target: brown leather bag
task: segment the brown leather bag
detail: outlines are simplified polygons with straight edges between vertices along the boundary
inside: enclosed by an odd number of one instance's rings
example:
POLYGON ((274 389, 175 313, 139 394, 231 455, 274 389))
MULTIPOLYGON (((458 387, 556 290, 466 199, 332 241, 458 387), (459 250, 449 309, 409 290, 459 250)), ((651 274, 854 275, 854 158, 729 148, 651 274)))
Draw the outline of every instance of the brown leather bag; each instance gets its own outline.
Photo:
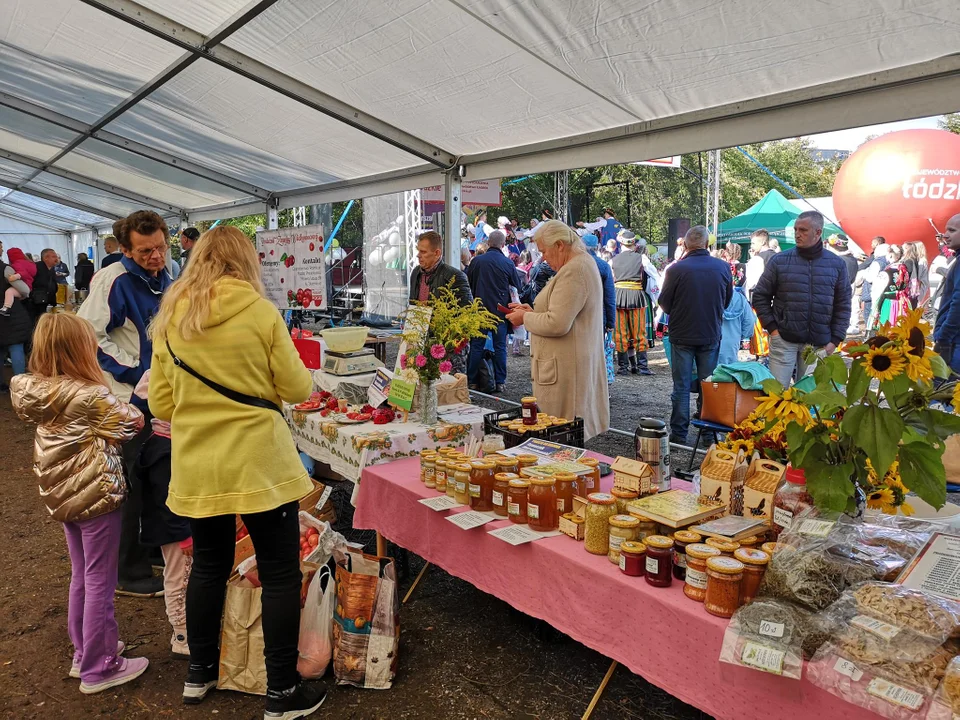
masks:
POLYGON ((701 414, 701 419, 707 421, 732 427, 745 420, 759 405, 759 398, 763 392, 743 390, 737 382, 720 382, 702 381, 701 386, 702 405, 701 414))

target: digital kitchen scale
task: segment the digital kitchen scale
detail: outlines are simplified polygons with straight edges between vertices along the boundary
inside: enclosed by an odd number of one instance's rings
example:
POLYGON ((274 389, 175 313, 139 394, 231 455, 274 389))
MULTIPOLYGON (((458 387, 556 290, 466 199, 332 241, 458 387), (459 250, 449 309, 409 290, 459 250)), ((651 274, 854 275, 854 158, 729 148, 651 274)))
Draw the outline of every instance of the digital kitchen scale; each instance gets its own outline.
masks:
POLYGON ((322 370, 327 373, 338 376, 346 376, 367 373, 371 373, 384 366, 382 362, 375 357, 375 352, 371 347, 351 352, 338 352, 327 350, 324 354, 322 370))

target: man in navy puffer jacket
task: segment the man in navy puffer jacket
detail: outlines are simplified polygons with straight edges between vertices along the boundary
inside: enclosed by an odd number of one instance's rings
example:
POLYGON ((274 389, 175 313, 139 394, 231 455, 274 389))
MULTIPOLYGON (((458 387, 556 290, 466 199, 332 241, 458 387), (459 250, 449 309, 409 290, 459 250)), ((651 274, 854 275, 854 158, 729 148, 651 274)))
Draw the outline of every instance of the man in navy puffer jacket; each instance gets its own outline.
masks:
POLYGON ((824 218, 819 212, 809 211, 799 214, 794 227, 796 248, 778 254, 768 261, 752 296, 753 306, 762 325, 770 335, 770 371, 785 388, 789 386, 796 370, 797 380, 806 374, 807 366, 802 357, 805 346, 810 345, 832 353, 845 338, 851 313, 851 287, 844 261, 833 253, 824 252, 822 237, 824 218))

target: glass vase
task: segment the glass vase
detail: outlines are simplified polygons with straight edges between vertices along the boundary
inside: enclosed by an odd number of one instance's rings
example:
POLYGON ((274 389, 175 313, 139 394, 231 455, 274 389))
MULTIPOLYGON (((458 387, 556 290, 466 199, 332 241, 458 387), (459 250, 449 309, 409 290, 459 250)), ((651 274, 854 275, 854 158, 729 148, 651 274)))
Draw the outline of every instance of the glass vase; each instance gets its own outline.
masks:
POLYGON ((421 409, 420 407, 421 423, 427 425, 436 425, 438 421, 438 395, 435 381, 421 383, 421 409))

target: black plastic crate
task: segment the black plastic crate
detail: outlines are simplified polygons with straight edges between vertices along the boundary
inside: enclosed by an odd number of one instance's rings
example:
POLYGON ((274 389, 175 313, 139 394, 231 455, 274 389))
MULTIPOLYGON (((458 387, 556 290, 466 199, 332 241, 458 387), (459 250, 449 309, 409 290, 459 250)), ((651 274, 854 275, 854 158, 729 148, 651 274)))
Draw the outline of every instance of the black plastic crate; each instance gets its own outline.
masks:
POLYGON ((496 433, 503 436, 505 448, 512 448, 531 438, 540 439, 556 443, 579 448, 584 448, 584 430, 583 419, 578 417, 572 421, 563 425, 553 426, 541 431, 529 431, 522 434, 500 427, 501 422, 520 419, 522 415, 522 408, 518 408, 511 410, 489 413, 484 416, 484 430, 485 434, 496 433))

